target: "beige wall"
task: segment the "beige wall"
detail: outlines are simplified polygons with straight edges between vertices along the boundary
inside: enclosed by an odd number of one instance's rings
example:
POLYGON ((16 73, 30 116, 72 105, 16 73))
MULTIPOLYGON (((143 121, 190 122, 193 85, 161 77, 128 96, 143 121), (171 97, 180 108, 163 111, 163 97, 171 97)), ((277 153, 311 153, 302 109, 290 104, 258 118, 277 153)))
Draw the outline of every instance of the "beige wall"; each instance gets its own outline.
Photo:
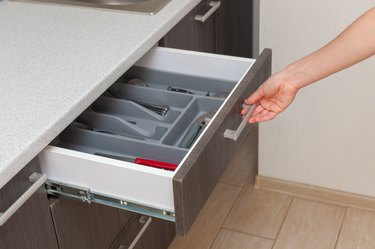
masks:
MULTIPOLYGON (((375 196, 375 57, 319 82, 302 90, 291 107, 284 113, 273 121, 260 125, 259 171, 260 175, 331 188, 361 194, 375 196)), ((273 48, 273 72, 281 69, 294 60, 320 47, 333 38, 357 17, 371 7, 375 6, 375 2, 371 0, 317 0, 313 1, 303 0, 260 0, 260 50, 266 47, 273 48)))

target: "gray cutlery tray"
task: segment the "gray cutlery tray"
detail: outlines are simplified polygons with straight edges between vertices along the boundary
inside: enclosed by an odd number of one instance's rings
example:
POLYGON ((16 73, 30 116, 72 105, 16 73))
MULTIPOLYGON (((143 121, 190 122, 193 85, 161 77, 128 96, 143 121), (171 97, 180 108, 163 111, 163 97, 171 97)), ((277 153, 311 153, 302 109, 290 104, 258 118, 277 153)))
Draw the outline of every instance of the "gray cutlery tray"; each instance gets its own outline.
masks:
POLYGON ((227 96, 238 82, 231 82, 170 73, 137 67, 133 67, 115 83, 87 109, 54 141, 53 145, 97 155, 132 161, 137 157, 179 164, 189 149, 179 147, 189 129, 199 118, 207 113, 215 113, 226 99, 222 96, 216 98, 214 94, 225 92, 227 96), (144 103, 160 106, 168 106, 168 111, 165 116, 158 114, 142 105, 144 103), (146 82, 147 86, 132 85, 125 83, 130 79, 141 79, 146 82), (171 91, 167 90, 168 86, 178 87, 194 94, 171 91))

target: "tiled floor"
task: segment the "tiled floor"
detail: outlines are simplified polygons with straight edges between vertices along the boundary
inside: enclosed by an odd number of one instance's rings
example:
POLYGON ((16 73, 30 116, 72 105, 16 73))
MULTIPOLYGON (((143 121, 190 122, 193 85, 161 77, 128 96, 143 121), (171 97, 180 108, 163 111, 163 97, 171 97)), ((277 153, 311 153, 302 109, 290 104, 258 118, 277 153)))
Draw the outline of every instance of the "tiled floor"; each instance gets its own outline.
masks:
POLYGON ((265 190, 257 190, 253 188, 253 180, 254 174, 250 173, 256 164, 256 156, 257 152, 249 153, 248 148, 253 147, 257 144, 257 135, 254 133, 249 135, 237 158, 231 163, 188 234, 183 237, 176 237, 168 249, 375 249, 375 212, 339 206, 295 197, 265 190))

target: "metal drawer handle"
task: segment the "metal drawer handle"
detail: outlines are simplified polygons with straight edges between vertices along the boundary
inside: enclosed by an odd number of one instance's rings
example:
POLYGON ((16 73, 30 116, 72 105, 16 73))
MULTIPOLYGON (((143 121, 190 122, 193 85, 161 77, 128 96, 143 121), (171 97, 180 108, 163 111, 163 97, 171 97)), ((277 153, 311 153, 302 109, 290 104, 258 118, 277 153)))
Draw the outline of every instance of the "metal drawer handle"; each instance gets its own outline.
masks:
MULTIPOLYGON (((149 216, 146 222, 145 220, 146 216, 142 216, 139 221, 140 223, 144 223, 143 227, 142 228, 138 233, 134 240, 133 241, 129 246, 128 249, 133 249, 135 247, 139 240, 142 236, 150 224, 152 220, 151 216, 150 218, 149 216)), ((126 249, 126 247, 122 245, 117 249, 126 249)))
POLYGON ((196 21, 204 22, 218 9, 221 5, 221 1, 211 1, 209 4, 209 6, 211 6, 210 10, 206 12, 203 16, 201 15, 196 15, 195 18, 196 21))
POLYGON ((2 226, 28 199, 44 184, 47 179, 47 175, 45 174, 34 173, 30 175, 29 180, 32 182, 34 182, 27 191, 22 194, 4 213, 0 213, 0 226, 2 226))
POLYGON ((237 130, 234 130, 226 129, 224 133, 224 138, 228 138, 233 140, 236 141, 240 136, 243 130, 247 124, 250 117, 254 111, 256 107, 255 103, 254 105, 251 106, 251 107, 247 105, 243 105, 243 108, 247 108, 248 110, 244 118, 238 127, 237 130))

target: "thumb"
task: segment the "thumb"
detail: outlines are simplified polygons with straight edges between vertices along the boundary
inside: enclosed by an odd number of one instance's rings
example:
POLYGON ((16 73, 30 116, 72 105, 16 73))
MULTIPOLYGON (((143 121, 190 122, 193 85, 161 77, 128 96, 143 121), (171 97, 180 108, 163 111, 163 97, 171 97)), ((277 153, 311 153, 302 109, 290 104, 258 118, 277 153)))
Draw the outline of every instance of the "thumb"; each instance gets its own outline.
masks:
POLYGON ((264 97, 263 91, 260 86, 256 91, 249 96, 244 102, 249 105, 250 105, 254 104, 258 102, 264 97))

